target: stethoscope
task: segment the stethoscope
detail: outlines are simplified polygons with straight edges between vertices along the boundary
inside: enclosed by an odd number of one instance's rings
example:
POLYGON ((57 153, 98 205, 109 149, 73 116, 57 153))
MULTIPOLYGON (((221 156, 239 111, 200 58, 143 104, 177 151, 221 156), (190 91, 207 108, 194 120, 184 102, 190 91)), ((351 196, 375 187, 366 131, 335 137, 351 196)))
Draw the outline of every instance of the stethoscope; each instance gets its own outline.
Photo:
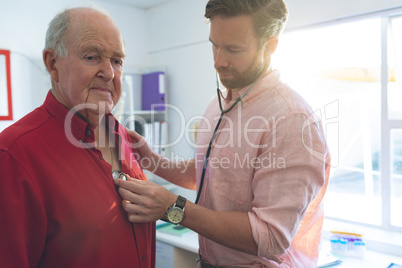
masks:
POLYGON ((123 179, 121 180, 127 181, 127 177, 126 176, 123 172, 117 171, 113 171, 112 174, 112 176, 114 180, 119 179, 123 179))
MULTIPOLYGON (((197 204, 199 200, 201 194, 204 181, 205 174, 208 164, 210 154, 213 142, 214 142, 217 132, 221 122, 224 115, 232 110, 247 94, 254 86, 267 72, 268 71, 264 71, 261 75, 241 96, 237 98, 237 99, 230 107, 225 110, 223 109, 221 101, 221 93, 218 76, 218 73, 216 73, 217 89, 217 94, 219 103, 219 107, 221 112, 220 117, 216 126, 213 132, 206 154, 202 172, 199 188, 195 202, 195 204, 197 204)), ((267 70, 269 69, 268 67, 267 70)))

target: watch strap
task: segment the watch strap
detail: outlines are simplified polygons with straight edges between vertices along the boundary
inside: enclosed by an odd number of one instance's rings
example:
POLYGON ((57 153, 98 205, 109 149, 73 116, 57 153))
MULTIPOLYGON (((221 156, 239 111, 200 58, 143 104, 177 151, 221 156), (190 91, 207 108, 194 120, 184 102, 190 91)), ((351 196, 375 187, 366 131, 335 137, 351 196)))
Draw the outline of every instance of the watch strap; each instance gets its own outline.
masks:
POLYGON ((182 197, 183 196, 178 195, 178 197, 176 201, 175 206, 178 207, 182 209, 184 209, 185 204, 186 202, 186 198, 182 197))

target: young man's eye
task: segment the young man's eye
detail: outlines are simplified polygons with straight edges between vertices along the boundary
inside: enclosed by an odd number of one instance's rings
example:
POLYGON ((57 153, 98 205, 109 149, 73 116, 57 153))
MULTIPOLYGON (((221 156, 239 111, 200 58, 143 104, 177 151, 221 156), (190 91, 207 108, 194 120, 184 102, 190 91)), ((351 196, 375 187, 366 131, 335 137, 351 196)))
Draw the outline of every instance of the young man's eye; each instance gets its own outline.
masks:
POLYGON ((238 53, 242 51, 238 49, 234 49, 230 48, 229 51, 229 52, 234 53, 238 53))

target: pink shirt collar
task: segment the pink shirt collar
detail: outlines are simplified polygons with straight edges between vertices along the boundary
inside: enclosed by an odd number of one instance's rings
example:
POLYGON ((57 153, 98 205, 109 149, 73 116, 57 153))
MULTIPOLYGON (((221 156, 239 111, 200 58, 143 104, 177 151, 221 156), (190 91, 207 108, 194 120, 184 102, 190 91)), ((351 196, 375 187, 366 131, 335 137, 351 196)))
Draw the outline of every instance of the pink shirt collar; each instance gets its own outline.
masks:
MULTIPOLYGON (((241 104, 243 108, 247 107, 250 104, 256 101, 260 97, 262 92, 266 90, 269 90, 275 87, 275 85, 281 82, 280 77, 280 73, 276 70, 272 70, 263 76, 251 89, 241 101, 241 104)), ((245 87, 238 90, 234 90, 232 93, 232 98, 229 103, 223 100, 222 101, 223 110, 229 108, 242 94, 248 90, 251 85, 245 87)), ((226 97, 228 92, 227 90, 223 91, 223 95, 226 97)))

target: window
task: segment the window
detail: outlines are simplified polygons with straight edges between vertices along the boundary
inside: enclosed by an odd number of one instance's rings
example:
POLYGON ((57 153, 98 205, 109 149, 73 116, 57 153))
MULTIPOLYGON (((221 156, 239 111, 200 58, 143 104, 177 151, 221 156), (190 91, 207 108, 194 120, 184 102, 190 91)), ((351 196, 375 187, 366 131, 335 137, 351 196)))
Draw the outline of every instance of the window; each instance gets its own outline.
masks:
POLYGON ((389 127, 386 128, 390 133, 391 174, 390 179, 390 222, 391 226, 397 226, 402 227, 402 152, 402 67, 402 16, 397 16, 389 19, 388 44, 388 54, 389 76, 390 78, 387 85, 388 89, 388 113, 389 127))
POLYGON ((325 203, 326 217, 377 226, 387 229, 402 228, 402 153, 402 16, 381 16, 357 19, 314 27, 309 29, 285 32, 280 39, 278 49, 273 58, 273 67, 281 71, 282 79, 303 96, 310 104, 322 120, 332 157, 331 176, 325 203))

